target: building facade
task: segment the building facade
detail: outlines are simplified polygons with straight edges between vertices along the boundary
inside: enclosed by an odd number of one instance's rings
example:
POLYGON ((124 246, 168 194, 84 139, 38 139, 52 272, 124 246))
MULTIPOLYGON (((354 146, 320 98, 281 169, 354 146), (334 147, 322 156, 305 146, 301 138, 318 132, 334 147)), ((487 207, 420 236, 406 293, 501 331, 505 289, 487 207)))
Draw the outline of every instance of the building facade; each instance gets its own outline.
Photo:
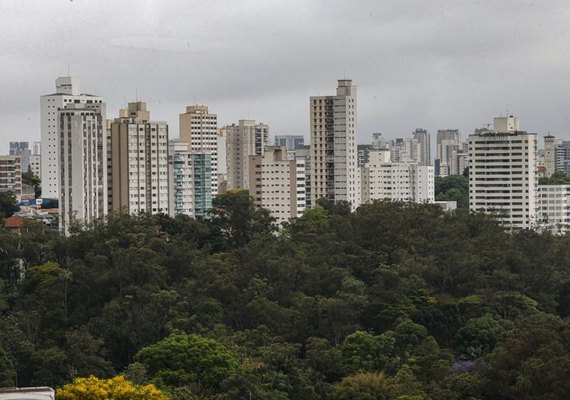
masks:
POLYGON ((61 77, 56 79, 56 92, 52 94, 41 96, 41 149, 42 153, 41 162, 41 168, 42 196, 45 198, 58 198, 60 195, 60 177, 61 168, 59 163, 61 158, 59 153, 60 147, 58 132, 58 110, 70 104, 102 104, 104 98, 87 94, 81 94, 80 83, 79 78, 73 77, 61 77))
POLYGON ((417 160, 421 166, 431 166, 431 142, 430 135, 426 129, 420 128, 416 128, 412 134, 413 138, 419 145, 419 156, 417 160))
POLYGON ((249 156, 256 155, 260 156, 264 154, 265 149, 268 145, 269 127, 262 123, 258 123, 254 120, 241 120, 236 124, 232 124, 223 128, 226 138, 226 155, 227 177, 227 189, 247 189, 249 176, 249 156))
POLYGON ((111 122, 108 144, 109 160, 108 180, 109 184, 109 192, 108 201, 110 210, 124 210, 132 214, 146 212, 154 214, 161 213, 169 214, 169 195, 168 152, 168 126, 166 122, 156 121, 150 121, 150 114, 144 102, 128 103, 128 109, 120 109, 120 116, 111 122))
POLYGON ((469 136, 469 191, 470 209, 494 214, 507 226, 515 228, 532 228, 537 223, 537 205, 536 201, 537 191, 537 134, 518 131, 518 121, 511 116, 501 120, 495 117, 495 126, 504 129, 512 129, 505 132, 495 131, 479 132, 469 136))
POLYGON ((434 170, 432 166, 424 166, 420 165, 416 162, 408 162, 398 163, 390 162, 389 156, 389 152, 385 150, 370 151, 370 162, 361 169, 362 179, 362 188, 361 188, 363 203, 367 203, 375 200, 408 201, 420 203, 434 203, 434 170))
POLYGON ((435 175, 444 177, 450 175, 450 170, 452 153, 459 151, 461 147, 459 130, 455 129, 448 129, 446 130, 438 130, 436 142, 436 154, 437 158, 435 164, 435 175))
POLYGON ((289 160, 286 147, 268 146, 262 156, 256 155, 249 157, 249 192, 256 206, 269 210, 278 223, 286 222, 293 218, 301 216, 305 208, 306 201, 305 182, 305 165, 303 160, 289 160))
POLYGON ((570 232, 570 185, 538 185, 538 193, 537 197, 538 209, 538 218, 540 226, 555 234, 566 234, 570 232))
POLYGON ((22 190, 22 169, 20 157, 15 155, 2 155, 0 158, 0 192, 12 192, 19 201, 22 190))
POLYGON ((357 97, 356 88, 349 79, 338 80, 337 92, 335 96, 315 96, 310 98, 311 165, 311 203, 315 204, 318 199, 327 198, 335 202, 342 201, 349 201, 353 210, 360 206, 360 177, 357 164, 356 130, 357 126, 357 97))
POLYGON ((59 149, 59 155, 60 175, 58 180, 60 187, 60 192, 58 197, 60 213, 60 229, 67 233, 74 221, 85 224, 90 224, 107 214, 107 188, 106 159, 107 153, 105 103, 70 103, 57 110, 59 149))
POLYGON ((288 151, 292 151, 304 146, 304 135, 276 135, 274 138, 274 146, 285 147, 288 151))
POLYGON ((213 199, 218 193, 218 162, 219 158, 218 149, 218 137, 217 114, 209 113, 208 107, 204 105, 196 105, 194 106, 187 106, 185 114, 180 114, 179 119, 179 123, 180 141, 187 143, 190 151, 202 154, 208 154, 211 161, 211 168, 212 172, 210 177, 211 183, 210 195, 213 199))

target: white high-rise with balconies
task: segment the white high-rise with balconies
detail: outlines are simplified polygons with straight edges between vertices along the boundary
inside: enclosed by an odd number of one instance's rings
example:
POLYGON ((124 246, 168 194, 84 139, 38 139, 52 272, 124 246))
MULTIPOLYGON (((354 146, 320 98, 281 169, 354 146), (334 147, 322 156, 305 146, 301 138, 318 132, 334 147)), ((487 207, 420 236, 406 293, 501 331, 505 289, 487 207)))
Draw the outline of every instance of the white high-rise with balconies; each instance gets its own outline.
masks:
POLYGON ((60 194, 60 139, 58 135, 58 110, 63 108, 69 104, 94 104, 103 103, 103 98, 87 94, 81 94, 79 77, 61 77, 56 79, 56 92, 52 94, 41 96, 41 169, 42 197, 49 198, 58 198, 60 194))
POLYGON ((360 175, 357 164, 356 128, 357 124, 357 90, 350 79, 340 79, 338 83, 336 96, 311 96, 310 101, 311 169, 312 173, 311 184, 311 202, 314 206, 319 198, 327 198, 335 202, 342 201, 349 201, 353 210, 360 206, 360 175))
POLYGON ((73 221, 89 224, 107 214, 107 153, 105 103, 84 104, 78 103, 69 103, 63 107, 57 110, 57 120, 59 144, 59 179, 60 191, 58 196, 60 213, 60 228, 67 233, 73 221))
POLYGON ((506 226, 514 228, 533 228, 537 222, 537 134, 519 131, 518 119, 512 116, 494 118, 494 131, 479 131, 469 136, 469 202, 471 211, 480 211, 495 214, 506 226))

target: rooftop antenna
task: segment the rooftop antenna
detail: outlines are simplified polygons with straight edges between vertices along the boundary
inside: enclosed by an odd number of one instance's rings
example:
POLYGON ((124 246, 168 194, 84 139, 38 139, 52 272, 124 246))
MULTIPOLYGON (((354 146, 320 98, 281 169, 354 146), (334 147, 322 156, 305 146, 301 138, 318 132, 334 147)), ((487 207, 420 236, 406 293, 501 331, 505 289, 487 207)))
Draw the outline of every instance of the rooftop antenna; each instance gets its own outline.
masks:
POLYGON ((137 103, 138 101, 138 89, 136 86, 135 91, 135 97, 137 103))
POLYGON ((197 105, 198 105, 197 97, 195 94, 194 98, 196 106, 197 105))

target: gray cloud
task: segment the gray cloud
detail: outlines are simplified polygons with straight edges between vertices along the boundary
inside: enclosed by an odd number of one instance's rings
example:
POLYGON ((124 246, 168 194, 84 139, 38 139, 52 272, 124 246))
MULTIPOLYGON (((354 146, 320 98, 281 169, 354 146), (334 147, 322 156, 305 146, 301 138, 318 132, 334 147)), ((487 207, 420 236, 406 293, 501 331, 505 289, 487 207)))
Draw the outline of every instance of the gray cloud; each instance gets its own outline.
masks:
POLYGON ((249 117, 268 123, 273 133, 308 133, 308 96, 334 93, 337 77, 350 76, 359 87, 359 141, 366 141, 372 131, 382 131, 391 137, 408 134, 416 127, 435 129, 458 127, 464 136, 507 110, 518 115, 527 130, 569 137, 568 122, 570 50, 567 45, 570 34, 570 3, 557 0, 530 1, 384 0, 337 1, 313 0, 266 1, 84 0, 1 0, 0 5, 0 55, 0 140, 0 152, 6 152, 8 140, 39 140, 39 95, 53 92, 55 77, 66 75, 69 66, 72 75, 81 77, 83 91, 106 96, 108 117, 113 117, 124 103, 137 97, 148 102, 153 118, 170 122, 172 135, 176 137, 178 116, 187 104, 204 103, 218 113, 221 124, 249 117))

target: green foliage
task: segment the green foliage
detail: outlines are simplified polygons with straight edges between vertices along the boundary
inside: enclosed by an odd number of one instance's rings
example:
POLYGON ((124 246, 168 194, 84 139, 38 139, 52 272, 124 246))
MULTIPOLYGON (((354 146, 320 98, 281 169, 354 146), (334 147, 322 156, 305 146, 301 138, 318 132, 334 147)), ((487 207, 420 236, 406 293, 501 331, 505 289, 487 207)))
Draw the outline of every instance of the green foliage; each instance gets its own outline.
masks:
POLYGON ((469 207, 469 184, 468 177, 461 175, 452 175, 445 177, 435 177, 435 199, 438 201, 457 201, 457 208, 468 209, 469 207))
POLYGON ((174 334, 159 342, 141 349, 135 357, 136 361, 144 365, 149 377, 160 386, 165 386, 174 388, 192 384, 198 384, 207 388, 217 388, 220 383, 234 372, 238 365, 236 357, 226 347, 215 340, 206 338, 195 334, 188 335, 182 334, 174 334))
POLYGON ((22 173, 22 183, 30 186, 33 187, 34 191, 35 198, 41 198, 41 181, 39 177, 35 175, 31 171, 27 171, 22 173))
POLYGON ((0 220, 12 216, 16 212, 20 211, 20 208, 18 204, 16 196, 11 192, 0 192, 0 220))
POLYGON ((226 400, 241 399, 316 400, 340 398, 447 399, 566 399, 569 339, 570 291, 570 238, 529 231, 507 232, 490 217, 461 210, 445 212, 435 205, 376 201, 351 212, 347 204, 323 202, 276 233, 267 212, 252 206, 247 192, 237 191, 219 197, 209 219, 195 220, 185 216, 110 214, 107 218, 66 237, 36 225, 20 235, 0 231, 0 372, 0 379, 21 386, 39 385, 62 386, 83 375, 110 378, 121 372, 137 385, 156 384, 173 399, 226 400))
POLYGON ((570 177, 568 177, 565 173, 560 171, 556 171, 549 177, 543 177, 539 178, 539 184, 542 185, 570 185, 570 177))

